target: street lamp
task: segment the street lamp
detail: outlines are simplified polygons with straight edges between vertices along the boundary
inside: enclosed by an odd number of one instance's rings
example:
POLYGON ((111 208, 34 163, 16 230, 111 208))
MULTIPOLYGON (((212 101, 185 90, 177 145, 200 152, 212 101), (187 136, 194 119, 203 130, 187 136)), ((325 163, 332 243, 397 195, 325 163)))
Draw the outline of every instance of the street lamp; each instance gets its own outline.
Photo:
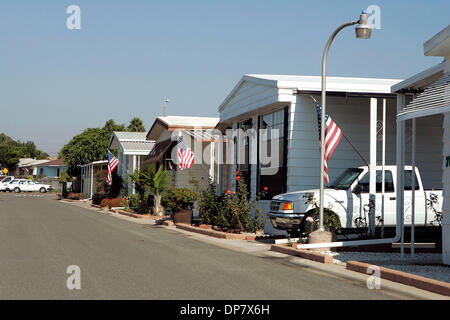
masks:
POLYGON ((167 99, 164 101, 163 116, 166 116, 167 107, 167 103, 168 103, 171 101, 167 99))
POLYGON ((370 38, 371 34, 371 28, 368 23, 368 17, 366 12, 363 10, 358 21, 353 21, 343 24, 336 29, 329 38, 324 51, 322 62, 322 66, 321 87, 322 85, 321 102, 322 109, 321 116, 321 156, 320 179, 320 198, 319 203, 320 207, 319 216, 319 232, 324 232, 323 219, 323 215, 324 211, 323 207, 324 203, 324 166, 325 144, 325 125, 326 103, 326 65, 329 48, 336 35, 343 29, 348 26, 357 25, 355 29, 356 35, 357 38, 366 39, 370 38))

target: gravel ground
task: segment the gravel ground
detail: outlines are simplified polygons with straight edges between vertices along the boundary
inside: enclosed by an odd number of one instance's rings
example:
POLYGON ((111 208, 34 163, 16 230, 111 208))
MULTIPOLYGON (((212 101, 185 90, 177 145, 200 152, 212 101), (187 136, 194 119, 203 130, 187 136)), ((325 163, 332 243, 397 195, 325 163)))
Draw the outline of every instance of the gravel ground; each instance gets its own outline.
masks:
POLYGON ((377 265, 430 278, 433 279, 450 283, 450 267, 441 264, 442 258, 441 254, 431 253, 416 253, 414 258, 411 258, 409 254, 406 253, 404 258, 401 257, 400 253, 389 253, 367 252, 332 252, 329 251, 321 253, 333 256, 333 263, 343 265, 348 261, 372 262, 377 265))
POLYGON ((381 265, 384 267, 401 271, 433 279, 450 283, 450 267, 442 265, 381 265))

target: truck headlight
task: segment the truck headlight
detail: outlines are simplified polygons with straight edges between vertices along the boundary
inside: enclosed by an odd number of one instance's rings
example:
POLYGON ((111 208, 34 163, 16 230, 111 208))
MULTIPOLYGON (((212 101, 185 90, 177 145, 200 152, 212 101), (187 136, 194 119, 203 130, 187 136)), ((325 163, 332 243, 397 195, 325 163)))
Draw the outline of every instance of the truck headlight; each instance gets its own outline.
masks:
POLYGON ((284 202, 283 203, 282 210, 293 210, 293 206, 292 202, 288 202, 286 201, 284 202))

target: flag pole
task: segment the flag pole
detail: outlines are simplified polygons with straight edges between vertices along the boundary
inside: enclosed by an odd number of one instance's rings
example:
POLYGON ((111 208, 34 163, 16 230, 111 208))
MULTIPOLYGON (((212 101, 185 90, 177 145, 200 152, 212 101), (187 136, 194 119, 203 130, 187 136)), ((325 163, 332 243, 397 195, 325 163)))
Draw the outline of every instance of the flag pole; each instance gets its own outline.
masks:
MULTIPOLYGON (((342 135, 349 144, 362 160, 363 160, 367 167, 369 167, 369 165, 367 161, 362 155, 351 142, 344 134, 342 131, 342 135)), ((310 94, 310 98, 317 104, 318 104, 317 100, 312 96, 310 94)))
POLYGON ((367 161, 362 155, 351 142, 342 132, 342 135, 345 139, 350 145, 353 149, 365 163, 368 168, 369 166, 369 165, 367 161))

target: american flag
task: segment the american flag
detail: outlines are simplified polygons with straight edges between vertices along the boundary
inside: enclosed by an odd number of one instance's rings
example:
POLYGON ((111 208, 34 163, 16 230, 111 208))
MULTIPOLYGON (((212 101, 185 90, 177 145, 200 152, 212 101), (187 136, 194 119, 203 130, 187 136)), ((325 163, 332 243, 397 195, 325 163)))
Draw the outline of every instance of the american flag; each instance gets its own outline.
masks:
MULTIPOLYGON (((337 125, 331 118, 331 117, 325 114, 325 144, 324 167, 324 179, 327 184, 329 183, 329 179, 328 172, 327 163, 333 153, 335 149, 339 143, 342 136, 342 131, 337 125)), ((313 98, 311 97, 314 101, 316 105, 316 109, 318 116, 318 120, 319 142, 321 137, 321 114, 322 112, 320 104, 313 98)))
POLYGON ((107 183, 110 185, 112 185, 112 173, 119 164, 120 163, 118 159, 108 150, 108 168, 107 183))
POLYGON ((177 143, 178 149, 178 157, 179 169, 182 170, 191 167, 193 163, 194 159, 194 154, 191 150, 191 149, 186 146, 183 141, 182 136, 181 136, 179 137, 178 138, 178 145, 177 143))

